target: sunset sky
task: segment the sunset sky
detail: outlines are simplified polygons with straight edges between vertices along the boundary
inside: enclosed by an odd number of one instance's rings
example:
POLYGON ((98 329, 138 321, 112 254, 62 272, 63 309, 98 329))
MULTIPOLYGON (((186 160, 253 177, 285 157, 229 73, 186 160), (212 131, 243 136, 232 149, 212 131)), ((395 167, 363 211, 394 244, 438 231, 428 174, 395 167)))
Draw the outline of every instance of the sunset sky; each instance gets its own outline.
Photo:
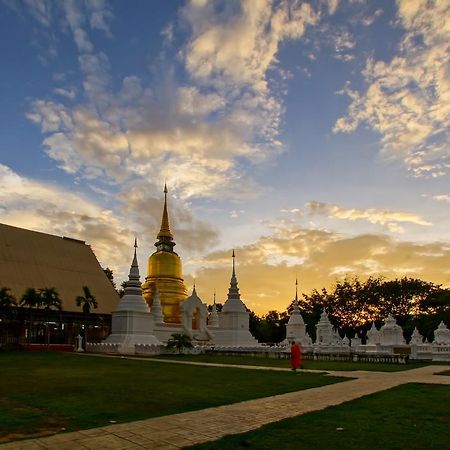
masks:
POLYGON ((79 238, 91 244, 102 266, 112 268, 118 285, 128 273, 136 234, 142 279, 146 273, 146 259, 152 251, 161 218, 164 181, 168 185, 170 221, 189 291, 195 276, 197 291, 205 303, 211 303, 215 288, 218 302, 225 300, 231 272, 231 249, 235 247, 238 280, 243 301, 259 315, 271 309, 284 310, 294 295, 297 276, 301 293, 331 286, 337 277, 354 276, 416 277, 450 286, 450 0, 363 1, 359 0, 275 1, 112 1, 0 0, 0 222, 43 232, 79 238))

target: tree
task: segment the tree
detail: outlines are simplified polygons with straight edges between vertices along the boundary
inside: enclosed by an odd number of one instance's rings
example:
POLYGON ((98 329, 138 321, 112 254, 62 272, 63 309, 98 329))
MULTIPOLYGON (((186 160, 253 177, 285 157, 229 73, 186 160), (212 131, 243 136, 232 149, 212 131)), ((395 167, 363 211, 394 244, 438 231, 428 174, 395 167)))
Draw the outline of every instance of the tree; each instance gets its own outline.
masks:
POLYGON ((169 350, 170 349, 176 348, 180 354, 181 354, 184 349, 187 348, 192 348, 193 346, 191 340, 191 339, 188 335, 184 334, 174 333, 168 341, 166 346, 169 350))
POLYGON ((48 348, 50 342, 49 321, 49 312, 52 310, 62 310, 62 303, 58 293, 54 287, 50 288, 44 288, 39 290, 40 296, 40 305, 44 311, 46 335, 46 343, 48 348))
POLYGON ((33 288, 27 288, 21 298, 19 305, 23 307, 27 307, 29 311, 29 327, 27 333, 27 342, 30 344, 33 330, 33 309, 40 307, 41 303, 41 297, 39 293, 33 288))
POLYGON ((2 324, 2 335, 6 337, 6 344, 8 340, 8 324, 12 319, 17 311, 15 306, 17 306, 15 297, 9 293, 10 289, 3 286, 0 290, 0 317, 2 324))
POLYGON ((108 267, 104 269, 103 270, 106 276, 110 281, 114 288, 115 289, 116 289, 116 285, 114 281, 113 271, 108 267))
POLYGON ((88 336, 88 320, 91 309, 92 308, 96 309, 99 306, 95 298, 87 286, 83 286, 82 288, 84 296, 77 296, 75 300, 78 307, 82 307, 84 318, 84 344, 86 349, 86 345, 88 336))

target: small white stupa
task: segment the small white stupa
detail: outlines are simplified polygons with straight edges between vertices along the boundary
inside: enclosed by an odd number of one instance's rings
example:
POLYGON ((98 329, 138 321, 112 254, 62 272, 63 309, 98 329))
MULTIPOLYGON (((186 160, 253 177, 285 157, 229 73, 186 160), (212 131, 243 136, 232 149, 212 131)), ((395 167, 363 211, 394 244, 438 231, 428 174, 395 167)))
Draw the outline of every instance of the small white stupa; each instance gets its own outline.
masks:
POLYGON ((378 329, 376 327, 374 322, 373 322, 370 329, 367 332, 367 336, 366 345, 376 345, 380 344, 380 333, 378 329))
POLYGON ((315 345, 331 345, 335 343, 335 336, 333 332, 333 327, 329 319, 325 310, 325 308, 321 314, 320 319, 317 325, 316 330, 316 340, 315 345))
POLYGON ((213 330, 213 341, 215 345, 235 347, 253 347, 261 345, 257 341, 251 334, 249 330, 249 313, 246 308, 240 297, 237 279, 235 271, 235 254, 233 249, 232 258, 232 274, 227 299, 219 316, 219 328, 213 330))
POLYGON ((211 328, 218 328, 219 326, 219 318, 216 306, 216 293, 214 289, 214 298, 213 303, 209 317, 208 322, 208 327, 211 328))
POLYGON ((160 345, 161 343, 153 333, 154 324, 152 315, 145 300, 142 296, 142 292, 138 265, 136 253, 137 241, 135 238, 134 251, 134 255, 129 274, 129 279, 125 285, 124 295, 121 299, 116 310, 112 314, 112 331, 105 341, 106 344, 119 344, 118 349, 120 353, 135 354, 135 344, 160 345))
POLYGON ((409 344, 410 345, 422 345, 424 340, 422 335, 420 333, 416 327, 415 327, 412 334, 409 344))
POLYGON ((180 309, 182 317, 182 321, 183 333, 199 341, 210 341, 211 335, 207 327, 207 319, 208 313, 206 305, 201 300, 198 296, 196 290, 194 282, 192 294, 185 299, 180 305, 180 309))
POLYGON ((300 343, 302 347, 311 346, 311 338, 307 335, 306 331, 306 327, 302 316, 300 312, 298 301, 298 281, 296 278, 296 287, 295 298, 293 304, 292 311, 288 322, 286 325, 286 339, 283 344, 288 344, 294 341, 300 343))
POLYGON ((405 345, 405 341, 402 328, 396 323, 395 318, 391 315, 389 315, 386 320, 384 324, 379 331, 380 339, 380 344, 386 346, 400 346, 405 345))
POLYGON ((450 344, 450 331, 446 326, 442 320, 438 327, 434 332, 434 336, 435 336, 433 343, 434 344, 442 345, 446 345, 450 344))

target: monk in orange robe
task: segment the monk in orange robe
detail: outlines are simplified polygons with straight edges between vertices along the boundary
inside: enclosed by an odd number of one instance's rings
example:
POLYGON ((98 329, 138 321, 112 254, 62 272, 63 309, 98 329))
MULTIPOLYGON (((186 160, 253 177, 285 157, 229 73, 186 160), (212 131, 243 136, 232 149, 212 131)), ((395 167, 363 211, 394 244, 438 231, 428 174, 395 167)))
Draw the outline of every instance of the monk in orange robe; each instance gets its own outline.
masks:
POLYGON ((302 353, 300 344, 294 341, 293 340, 291 347, 290 363, 291 365, 292 370, 296 371, 295 370, 302 367, 302 353))

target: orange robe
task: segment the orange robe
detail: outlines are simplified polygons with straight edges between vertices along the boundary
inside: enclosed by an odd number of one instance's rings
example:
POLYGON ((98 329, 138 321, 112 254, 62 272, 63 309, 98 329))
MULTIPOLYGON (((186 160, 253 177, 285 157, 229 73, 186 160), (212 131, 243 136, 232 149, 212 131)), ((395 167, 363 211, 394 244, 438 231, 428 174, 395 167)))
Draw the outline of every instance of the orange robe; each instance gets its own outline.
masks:
POLYGON ((301 367, 302 363, 302 357, 301 348, 299 344, 298 343, 294 343, 291 347, 291 352, 290 361, 292 369, 296 369, 301 367))

